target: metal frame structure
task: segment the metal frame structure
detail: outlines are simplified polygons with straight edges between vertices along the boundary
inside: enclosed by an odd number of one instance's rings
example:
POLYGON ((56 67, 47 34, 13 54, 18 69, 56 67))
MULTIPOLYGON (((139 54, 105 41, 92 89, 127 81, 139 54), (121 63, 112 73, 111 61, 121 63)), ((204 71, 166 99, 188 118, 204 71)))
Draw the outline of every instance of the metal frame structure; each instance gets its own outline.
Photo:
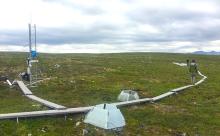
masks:
POLYGON ((39 73, 38 68, 38 62, 39 62, 37 58, 37 45, 36 41, 37 43, 36 28, 36 24, 33 25, 33 26, 30 24, 28 24, 29 32, 29 54, 27 60, 27 73, 29 77, 29 81, 31 86, 36 83, 36 82, 38 79, 38 74, 39 76, 38 71, 39 73), (34 33, 32 33, 32 28, 33 30, 34 33))

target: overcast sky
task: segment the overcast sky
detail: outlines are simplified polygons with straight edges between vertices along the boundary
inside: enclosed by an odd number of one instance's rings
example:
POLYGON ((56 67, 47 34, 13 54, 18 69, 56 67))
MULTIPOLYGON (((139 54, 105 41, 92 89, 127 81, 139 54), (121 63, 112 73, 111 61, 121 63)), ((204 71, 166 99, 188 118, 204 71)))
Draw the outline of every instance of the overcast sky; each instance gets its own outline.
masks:
POLYGON ((208 51, 214 50, 220 51, 220 0, 0 0, 0 51, 28 51, 27 45, 28 43, 28 23, 32 23, 37 25, 37 37, 38 49, 40 52, 59 53, 69 53, 73 52, 80 53, 97 53, 120 52, 191 52, 199 50, 208 51))

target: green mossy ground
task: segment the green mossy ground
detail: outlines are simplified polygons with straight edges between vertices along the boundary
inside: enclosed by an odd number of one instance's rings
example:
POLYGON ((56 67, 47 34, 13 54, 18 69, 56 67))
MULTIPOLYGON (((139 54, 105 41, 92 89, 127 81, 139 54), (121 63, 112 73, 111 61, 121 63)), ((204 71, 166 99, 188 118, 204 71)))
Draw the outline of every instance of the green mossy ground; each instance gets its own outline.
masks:
MULTIPOLYGON (((31 88, 34 94, 53 102, 69 107, 73 107, 93 105, 101 103, 109 103, 117 101, 117 97, 121 89, 133 89, 137 90, 141 97, 152 97, 168 91, 173 88, 179 87, 190 83, 189 76, 186 68, 176 66, 171 62, 184 62, 188 59, 196 59, 199 64, 199 68, 201 72, 208 76, 207 80, 199 86, 188 89, 181 93, 164 99, 154 104, 144 104, 128 107, 120 108, 126 120, 126 126, 121 135, 138 136, 177 136, 185 133, 190 136, 198 134, 202 136, 216 136, 220 135, 220 63, 220 56, 208 56, 185 54, 138 53, 122 53, 120 54, 40 54, 40 66, 45 77, 50 77, 51 79, 41 83, 35 88, 31 88), (59 68, 55 68, 55 64, 60 64, 59 68)), ((81 135, 82 129, 86 127, 83 123, 76 127, 76 122, 81 121, 84 117, 84 114, 69 115, 66 121, 63 116, 46 117, 40 118, 24 119, 20 119, 18 124, 13 120, 0 120, 0 136, 8 135, 13 136, 26 136, 31 133, 34 136, 70 136, 81 135)), ((11 89, 4 83, 0 81, 0 113, 17 112, 39 110, 45 110, 47 108, 29 100, 16 88, 11 89)), ((12 79, 17 78, 17 74, 25 70, 25 64, 26 53, 6 53, 0 52, 0 75, 9 75, 12 79)), ((90 135, 103 135, 103 133, 92 128, 90 135)))

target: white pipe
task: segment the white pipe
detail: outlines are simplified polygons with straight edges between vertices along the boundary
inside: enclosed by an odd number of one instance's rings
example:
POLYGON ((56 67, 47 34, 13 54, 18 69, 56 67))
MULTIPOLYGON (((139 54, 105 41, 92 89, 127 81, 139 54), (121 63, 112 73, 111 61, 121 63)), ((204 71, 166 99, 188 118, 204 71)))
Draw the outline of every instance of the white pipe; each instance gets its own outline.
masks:
POLYGON ((12 84, 7 78, 6 82, 11 86, 12 86, 12 84))

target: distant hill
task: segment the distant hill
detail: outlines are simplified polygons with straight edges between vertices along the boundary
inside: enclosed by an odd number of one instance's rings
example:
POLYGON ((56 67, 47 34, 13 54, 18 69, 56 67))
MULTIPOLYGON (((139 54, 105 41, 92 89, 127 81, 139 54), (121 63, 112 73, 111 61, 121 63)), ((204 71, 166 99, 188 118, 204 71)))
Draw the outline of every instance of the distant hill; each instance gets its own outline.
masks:
POLYGON ((220 52, 212 51, 208 52, 202 51, 195 51, 197 52, 193 52, 193 54, 197 54, 210 55, 220 55, 220 52))

